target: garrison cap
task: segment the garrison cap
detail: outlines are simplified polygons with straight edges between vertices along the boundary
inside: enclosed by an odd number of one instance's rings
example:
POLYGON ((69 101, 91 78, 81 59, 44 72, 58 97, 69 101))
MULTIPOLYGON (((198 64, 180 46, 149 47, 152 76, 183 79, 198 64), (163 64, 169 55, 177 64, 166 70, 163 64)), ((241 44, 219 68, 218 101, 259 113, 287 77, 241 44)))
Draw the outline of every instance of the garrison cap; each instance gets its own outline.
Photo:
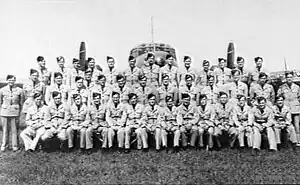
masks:
POLYGON ((58 72, 54 72, 54 78, 59 77, 57 76, 63 77, 62 73, 58 72))
POLYGON ((94 61, 96 60, 92 57, 88 57, 87 61, 89 62, 94 61))
POLYGON ((233 69, 231 72, 231 74, 232 76, 236 74, 237 72, 240 76, 241 72, 241 71, 237 69, 233 69))
POLYGON ((153 98, 153 97, 157 98, 156 97, 153 93, 151 93, 146 97, 149 99, 153 98))
POLYGON ((42 56, 38 56, 37 59, 38 63, 39 62, 44 60, 44 57, 42 56))
POLYGON ((112 96, 116 95, 120 95, 120 93, 115 91, 112 91, 112 96))
POLYGON ((150 52, 149 51, 146 55, 145 60, 147 60, 151 57, 155 57, 154 53, 150 52))
POLYGON ((164 80, 169 79, 169 75, 165 73, 163 74, 162 75, 162 79, 164 80))
POLYGON ((173 103, 173 97, 168 95, 165 97, 165 101, 167 102, 172 101, 173 103))
POLYGON ((12 79, 13 78, 17 78, 13 75, 9 74, 8 76, 7 74, 6 80, 12 79))
POLYGON ((75 78, 75 82, 80 81, 78 80, 83 80, 83 77, 79 76, 76 76, 75 78))
POLYGON ((183 61, 185 61, 189 59, 191 59, 191 57, 186 55, 185 57, 184 55, 183 61))
POLYGON ((62 94, 60 93, 62 92, 54 91, 53 91, 52 94, 52 98, 54 98, 62 94))
POLYGON ((30 69, 30 75, 35 74, 33 73, 38 73, 38 71, 34 69, 30 69))
POLYGON ((237 100, 239 100, 239 102, 242 98, 246 98, 246 96, 242 94, 237 94, 237 100))
POLYGON ((106 79, 106 76, 102 74, 101 73, 98 77, 98 80, 100 80, 104 78, 106 79))
POLYGON ((189 74, 186 74, 185 76, 185 80, 193 80, 193 76, 189 74))
POLYGON ((74 57, 72 63, 80 62, 79 61, 79 59, 75 58, 74 57))
POLYGON ((260 72, 258 77, 260 78, 264 77, 268 78, 268 75, 264 72, 260 72))
POLYGON ((92 95, 93 99, 99 96, 101 99, 101 94, 97 92, 93 92, 92 95))
POLYGON ((174 56, 172 56, 172 55, 168 53, 166 56, 166 60, 174 56))
POLYGON ((128 57, 128 61, 136 60, 135 59, 135 57, 131 55, 128 57))
POLYGON ((133 98, 133 97, 137 97, 137 94, 133 93, 129 93, 128 96, 129 100, 133 98))
POLYGON ((265 101, 266 103, 266 98, 262 96, 260 96, 256 98, 257 102, 260 103, 261 101, 265 101))
POLYGON ((81 98, 81 95, 78 93, 74 93, 76 94, 73 94, 72 98, 75 99, 79 97, 81 98))
POLYGON ((35 99, 42 96, 43 95, 39 92, 35 92, 33 96, 34 100, 35 99))
POLYGON ((186 93, 182 93, 182 99, 190 98, 190 95, 186 93))
POLYGON ((62 56, 60 56, 56 58, 57 62, 61 61, 65 61, 64 57, 62 56))
POLYGON ((285 98, 284 94, 280 94, 276 96, 275 100, 278 101, 280 99, 285 100, 285 98))
POLYGON ((122 74, 118 74, 116 77, 117 82, 118 81, 122 79, 126 79, 125 78, 122 74))
POLYGON ((222 91, 219 92, 219 97, 224 96, 222 95, 226 95, 228 98, 228 94, 226 92, 222 91))
POLYGON ((114 57, 111 56, 107 56, 106 59, 107 61, 112 59, 115 60, 114 57))
POLYGON ((202 100, 203 98, 207 98, 206 94, 200 94, 199 99, 202 100))
POLYGON ((203 65, 211 63, 207 60, 203 60, 203 65))
POLYGON ((263 60, 263 58, 259 56, 258 56, 254 58, 255 63, 256 62, 260 60, 263 60))
POLYGON ((223 61, 226 62, 226 59, 222 58, 218 58, 218 61, 219 63, 223 61))
POLYGON ((139 81, 143 80, 147 80, 147 78, 144 74, 141 74, 138 76, 138 80, 141 80, 139 81))
POLYGON ((244 58, 240 56, 238 56, 237 59, 237 61, 244 61, 244 58))
POLYGON ((92 71, 89 67, 85 72, 85 74, 92 73, 92 71))
POLYGON ((289 74, 290 75, 294 76, 294 72, 292 71, 286 71, 285 74, 286 78, 289 74))

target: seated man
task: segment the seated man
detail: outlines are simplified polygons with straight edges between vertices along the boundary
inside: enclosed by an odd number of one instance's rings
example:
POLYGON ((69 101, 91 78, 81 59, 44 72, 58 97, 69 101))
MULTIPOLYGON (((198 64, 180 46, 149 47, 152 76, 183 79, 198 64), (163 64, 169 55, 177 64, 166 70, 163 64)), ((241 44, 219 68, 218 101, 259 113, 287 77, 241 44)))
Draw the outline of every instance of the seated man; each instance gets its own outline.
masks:
POLYGON ((248 124, 250 123, 248 121, 249 113, 251 109, 246 103, 246 97, 243 95, 237 95, 237 101, 238 99, 237 107, 236 105, 233 109, 232 120, 237 127, 238 133, 238 138, 240 147, 243 148, 245 147, 244 138, 246 134, 248 147, 252 147, 253 133, 252 126, 248 124))
POLYGON ((173 144, 174 148, 174 152, 178 152, 179 151, 179 147, 180 131, 179 126, 176 119, 177 115, 177 110, 178 110, 176 106, 174 106, 174 101, 172 97, 173 96, 166 96, 165 100, 166 104, 166 107, 163 107, 161 111, 160 112, 160 119, 159 117, 161 124, 162 146, 167 149, 167 145, 168 141, 167 140, 167 136, 168 132, 173 132, 174 136, 173 144))
POLYGON ((42 103, 42 94, 36 92, 33 96, 34 101, 33 106, 30 107, 27 112, 26 117, 26 122, 27 128, 21 132, 20 136, 23 140, 24 141, 25 151, 33 152, 36 148, 37 144, 41 137, 42 140, 46 139, 41 136, 45 133, 45 127, 44 129, 45 121, 45 111, 46 107, 42 103))
POLYGON ((109 126, 108 131, 108 146, 110 149, 113 145, 113 142, 115 134, 115 132, 117 132, 117 136, 118 144, 119 151, 122 151, 124 147, 124 140, 125 134, 124 136, 126 116, 125 114, 126 110, 125 111, 126 107, 125 104, 121 103, 120 100, 120 94, 117 92, 112 92, 112 103, 108 104, 106 112, 106 122, 107 120, 109 126))
POLYGON ((68 127, 66 131, 68 139, 68 146, 71 151, 74 147, 74 142, 73 144, 74 138, 74 131, 78 131, 80 134, 80 144, 81 152, 84 152, 86 147, 86 131, 89 126, 91 126, 90 122, 90 118, 87 107, 82 101, 82 98, 80 94, 74 94, 72 98, 73 98, 74 104, 72 105, 71 106, 67 112, 68 117, 67 118, 68 122, 68 127))
POLYGON ((178 108, 177 121, 180 128, 181 135, 183 148, 185 149, 187 146, 187 135, 185 134, 190 133, 191 135, 190 142, 189 142, 191 147, 195 149, 195 143, 197 138, 198 132, 198 128, 197 124, 199 120, 199 114, 196 106, 192 105, 191 104, 191 98, 189 94, 182 94, 182 103, 178 108))
POLYGON ((129 100, 129 104, 127 105, 125 110, 126 110, 125 114, 126 116, 125 135, 125 153, 131 152, 130 151, 130 142, 131 132, 135 132, 137 136, 137 148, 140 149, 142 148, 142 140, 143 142, 143 147, 146 149, 143 151, 147 151, 147 138, 144 138, 146 134, 141 132, 146 132, 146 130, 141 128, 142 124, 142 119, 141 121, 143 110, 144 112, 144 107, 142 104, 138 104, 137 101, 137 95, 131 92, 128 96, 129 100))
POLYGON ((179 101, 181 104, 182 100, 182 96, 180 95, 185 94, 189 94, 189 95, 191 98, 191 104, 195 106, 198 104, 198 98, 199 98, 198 96, 199 92, 197 87, 195 86, 193 82, 194 80, 192 75, 187 74, 186 76, 185 74, 185 84, 180 87, 179 90, 179 101))
POLYGON ((280 95, 276 97, 276 104, 277 105, 273 106, 275 122, 274 128, 277 147, 280 147, 281 143, 281 132, 282 130, 286 130, 288 134, 290 142, 292 143, 292 148, 295 149, 296 149, 297 140, 296 135, 295 127, 292 124, 291 112, 289 108, 285 105, 284 104, 284 96, 282 95, 280 95))
POLYGON ((52 96, 53 102, 52 100, 46 109, 45 118, 46 123, 45 126, 46 131, 43 137, 46 139, 50 139, 54 136, 56 135, 61 142, 60 149, 64 149, 63 145, 67 139, 66 134, 67 123, 65 114, 66 114, 67 109, 66 104, 62 102, 62 93, 60 92, 54 91, 53 93, 52 91, 52 96))
POLYGON ((153 94, 149 94, 147 98, 148 98, 148 105, 146 106, 142 116, 143 124, 142 129, 146 129, 148 131, 146 132, 141 132, 147 135, 141 137, 146 139, 144 148, 148 148, 147 138, 148 138, 147 132, 153 133, 154 132, 156 147, 156 149, 157 153, 160 149, 161 137, 161 128, 159 120, 159 114, 161 110, 161 109, 156 103, 156 96, 153 94))
POLYGON ((135 94, 137 94, 138 98, 138 103, 142 104, 143 105, 147 105, 148 103, 148 101, 147 96, 152 93, 156 95, 157 97, 159 96, 157 90, 152 88, 148 86, 146 86, 147 82, 147 77, 144 75, 139 75, 138 77, 139 83, 132 86, 132 89, 135 94))
POLYGON ((213 142, 214 124, 214 109, 212 105, 207 103, 207 96, 205 95, 200 95, 200 105, 198 108, 199 116, 200 118, 198 123, 199 137, 199 148, 205 147, 204 146, 203 139, 203 135, 206 130, 208 133, 208 142, 207 149, 209 150, 213 148, 213 142))
POLYGON ((266 105, 266 98, 262 97, 258 97, 257 100, 257 106, 253 107, 251 111, 250 110, 249 120, 249 124, 253 126, 253 134, 254 132, 253 139, 253 151, 255 155, 259 152, 261 144, 261 133, 266 131, 268 140, 269 143, 270 151, 276 151, 277 149, 276 141, 274 131, 272 127, 274 124, 274 114, 272 109, 267 106, 266 105))
POLYGON ((219 150, 221 146, 220 139, 219 141, 221 134, 222 136, 223 132, 227 132, 230 137, 230 147, 233 148, 238 134, 237 130, 234 124, 230 118, 231 118, 232 110, 232 108, 228 102, 228 94, 222 91, 219 94, 219 102, 215 107, 215 130, 214 135, 216 136, 217 146, 219 150))
POLYGON ((106 119, 106 105, 101 103, 101 94, 97 93, 93 93, 92 98, 93 100, 92 105, 89 106, 89 117, 91 122, 91 126, 88 127, 86 131, 86 147, 88 154, 90 153, 93 148, 93 133, 96 132, 100 133, 103 139, 102 148, 105 149, 107 148, 108 128, 108 125, 106 119))
POLYGON ((83 77, 77 76, 75 78, 75 84, 76 84, 74 88, 70 89, 69 88, 68 97, 68 106, 72 106, 74 104, 73 99, 73 95, 78 94, 80 94, 82 100, 81 100, 83 104, 87 105, 88 99, 88 92, 85 87, 83 83, 84 81, 83 77))
POLYGON ((162 84, 158 89, 159 102, 158 102, 161 107, 165 107, 166 105, 166 104, 165 100, 166 96, 171 96, 174 102, 174 104, 176 104, 178 99, 178 89, 171 84, 170 85, 169 76, 167 74, 163 74, 162 77, 162 84))

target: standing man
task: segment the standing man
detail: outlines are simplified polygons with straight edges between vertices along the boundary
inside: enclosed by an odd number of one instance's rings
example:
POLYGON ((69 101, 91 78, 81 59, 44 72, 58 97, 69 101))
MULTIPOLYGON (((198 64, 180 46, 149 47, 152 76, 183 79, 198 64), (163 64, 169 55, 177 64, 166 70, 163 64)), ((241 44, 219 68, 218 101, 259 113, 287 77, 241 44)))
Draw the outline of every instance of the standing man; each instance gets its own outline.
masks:
POLYGON ((145 63, 143 67, 142 68, 143 74, 145 74, 147 78, 148 82, 147 81, 147 86, 148 86, 154 89, 159 87, 160 85, 160 81, 159 76, 160 72, 160 68, 159 66, 155 64, 155 55, 153 53, 149 52, 146 56, 145 59, 145 63))
POLYGON ((147 77, 144 75, 140 75, 138 76, 139 84, 133 86, 132 89, 135 94, 137 94, 138 98, 138 103, 142 104, 143 105, 147 105, 148 103, 148 98, 147 100, 148 95, 152 93, 158 98, 159 95, 156 89, 155 91, 150 87, 146 86, 147 81, 147 77))
POLYGON ((197 75, 195 69, 191 67, 192 60, 190 56, 184 56, 183 60, 184 64, 183 68, 181 68, 178 76, 178 80, 180 85, 178 86, 183 86, 185 85, 185 81, 186 75, 189 75, 193 77, 193 83, 194 85, 197 77, 197 75))
POLYGON ((3 136, 1 148, 1 151, 5 152, 4 151, 8 148, 9 132, 9 127, 10 127, 12 138, 12 147, 13 151, 17 151, 18 149, 18 137, 17 139, 18 132, 18 128, 17 121, 18 121, 24 100, 24 95, 22 89, 18 87, 15 85, 16 77, 13 75, 7 75, 6 79, 7 81, 7 85, 1 88, 0 91, 0 105, 1 109, 0 113, 2 126, 3 136))
POLYGON ((208 104, 212 104, 213 105, 217 103, 218 101, 218 95, 220 91, 220 88, 215 85, 215 77, 212 75, 208 75, 207 79, 208 81, 208 86, 204 87, 201 91, 201 95, 202 94, 206 95, 208 102, 208 104))
POLYGON ((224 133, 222 132, 227 132, 230 138, 230 143, 229 141, 230 148, 233 148, 238 135, 238 132, 234 123, 231 118, 233 109, 228 102, 228 95, 224 92, 220 91, 219 96, 220 101, 215 107, 215 130, 214 134, 216 137, 216 139, 218 147, 219 148, 221 147, 220 138, 220 136, 224 133))
POLYGON ((95 67, 95 59, 91 57, 88 57, 88 61, 87 59, 88 65, 88 70, 92 71, 91 72, 91 77, 92 83, 95 83, 100 75, 103 73, 95 67))
POLYGON ((72 89, 70 88, 75 88, 76 85, 75 80, 76 77, 79 76, 83 78, 84 78, 84 71, 81 70, 80 68, 81 68, 79 59, 74 58, 73 61, 73 68, 72 68, 68 71, 67 80, 67 88, 72 89))
POLYGON ((178 92, 177 88, 171 85, 170 86, 169 76, 166 74, 165 73, 162 77, 162 85, 158 88, 159 102, 158 100, 159 105, 163 107, 167 105, 166 104, 165 100, 166 96, 171 96, 174 103, 176 106, 178 99, 178 92))
MULTIPOLYGON (((65 87, 67 84, 68 69, 65 66, 65 58, 62 56, 60 56, 56 58, 57 62, 57 66, 56 67, 53 71, 53 73, 58 72, 62 74, 62 77, 63 81, 62 83, 65 87)), ((51 86, 54 82, 54 78, 52 78, 52 73, 51 75, 51 86)))
POLYGON ((232 106, 235 106, 237 103, 237 95, 244 95, 246 98, 248 95, 248 87, 245 83, 240 80, 241 78, 241 72, 239 70, 235 69, 234 68, 231 72, 232 74, 233 82, 231 82, 227 85, 226 89, 228 93, 229 97, 229 101, 232 106))
POLYGON ((74 94, 80 94, 82 103, 85 103, 83 104, 87 105, 88 99, 88 92, 84 86, 84 81, 83 77, 79 76, 78 76, 76 78, 75 76, 75 81, 76 85, 75 88, 69 90, 68 95, 68 105, 70 106, 74 103, 73 100, 74 100, 73 98, 74 94))
POLYGON ((44 83, 45 86, 49 86, 51 82, 51 73, 48 69, 47 67, 46 69, 46 62, 43 56, 38 56, 37 59, 38 66, 37 68, 39 75, 39 80, 43 83, 44 83))
POLYGON ((107 56, 106 59, 108 67, 108 69, 103 72, 105 73, 103 73, 106 77, 106 78, 108 85, 109 86, 113 86, 114 83, 116 83, 116 77, 118 74, 118 73, 115 67, 115 59, 113 57, 109 56, 107 56))
POLYGON ((253 140, 253 151, 255 155, 257 155, 260 149, 261 143, 261 133, 266 131, 269 144, 269 147, 270 151, 277 151, 277 147, 275 135, 273 128, 272 128, 274 124, 274 115, 273 111, 270 107, 266 106, 266 98, 264 97, 258 97, 257 100, 257 106, 254 106, 250 112, 249 119, 249 124, 253 126, 253 133, 254 131, 253 140))
POLYGON ((132 90, 132 89, 126 85, 126 80, 124 76, 120 74, 118 76, 117 74, 116 81, 117 79, 117 84, 116 84, 112 87, 112 91, 118 92, 120 95, 120 101, 123 103, 128 103, 128 96, 130 92, 131 94, 132 90))
POLYGON ((300 146, 300 130, 299 125, 300 119, 299 121, 300 109, 300 89, 298 85, 294 83, 293 82, 294 73, 292 71, 286 73, 286 83, 281 86, 280 87, 277 93, 278 95, 282 94, 285 98, 284 100, 284 104, 289 107, 290 110, 292 115, 292 119, 294 120, 294 125, 296 130, 297 138, 297 146, 300 146))
POLYGON ((231 80, 231 69, 227 68, 226 65, 226 59, 222 58, 218 58, 219 66, 218 68, 215 68, 214 73, 216 81, 217 86, 221 88, 226 84, 228 84, 231 80))
POLYGON ((270 108, 273 104, 275 99, 275 93, 274 89, 272 85, 266 83, 268 77, 266 73, 262 72, 259 74, 259 78, 258 83, 251 85, 250 90, 250 97, 252 100, 256 98, 261 96, 265 98, 267 102, 267 104, 270 108))
POLYGON ((185 74, 185 84, 180 87, 179 92, 179 101, 181 104, 182 100, 182 94, 189 94, 189 95, 191 98, 191 104, 195 106, 198 105, 199 92, 197 88, 196 87, 193 82, 194 80, 192 75, 187 74, 186 76, 185 74))
POLYGON ((130 55, 128 59, 129 64, 129 68, 124 71, 124 75, 126 79, 126 84, 130 87, 132 87, 138 84, 139 80, 138 82, 138 76, 142 75, 143 71, 140 68, 136 67, 136 59, 132 56, 130 55))
POLYGON ((61 97, 63 102, 66 103, 67 101, 68 93, 67 88, 64 84, 63 86, 63 74, 59 72, 54 72, 53 77, 54 80, 52 84, 46 89, 45 100, 45 101, 48 106, 53 99, 52 96, 53 91, 60 92, 62 97, 61 97))
POLYGON ((183 94, 182 97, 182 103, 178 108, 177 121, 180 128, 181 137, 182 141, 182 145, 184 149, 186 148, 188 143, 187 139, 187 134, 190 133, 191 135, 190 142, 189 142, 191 147, 195 149, 195 145, 198 134, 198 128, 197 124, 199 120, 199 115, 198 110, 196 106, 191 104, 191 98, 189 94, 183 94))
POLYGON ((267 74, 267 70, 264 68, 263 67, 263 62, 264 62, 262 57, 259 56, 254 58, 255 64, 255 68, 251 74, 250 73, 251 82, 251 87, 253 82, 254 85, 259 79, 259 74, 263 72, 267 74))
POLYGON ((162 76, 165 74, 167 74, 169 76, 170 84, 171 84, 176 87, 178 87, 179 83, 178 76, 178 69, 175 65, 174 67, 174 58, 171 54, 167 54, 166 57, 166 65, 161 68, 160 71, 160 75, 159 79, 160 83, 162 80, 162 76))
POLYGON ((201 90, 208 85, 208 76, 209 76, 213 75, 213 71, 212 71, 208 68, 210 68, 210 62, 207 60, 203 60, 203 69, 198 73, 196 81, 196 85, 199 86, 200 91, 201 90))
POLYGON ((276 141, 278 149, 281 147, 281 131, 285 130, 286 131, 287 131, 289 139, 292 145, 292 147, 295 151, 296 148, 297 140, 295 128, 292 124, 292 119, 290 109, 285 105, 284 104, 284 96, 282 95, 280 95, 276 97, 276 102, 275 106, 273 106, 275 122, 274 128, 276 141))
POLYGON ((109 126, 108 131, 108 146, 110 149, 113 145, 113 144, 115 133, 117 133, 118 146, 120 153, 124 148, 125 126, 126 118, 126 108, 125 104, 121 103, 120 100, 120 94, 117 92, 112 92, 112 102, 108 104, 107 110, 106 113, 106 119, 108 123, 109 126))
MULTIPOLYGON (((106 77, 102 74, 100 75, 99 75, 97 80, 93 87, 90 88, 88 93, 89 93, 88 99, 91 100, 92 100, 92 94, 95 93, 100 93, 101 97, 101 104, 105 104, 109 102, 111 94, 111 89, 106 83, 106 77)), ((90 104, 93 102, 88 103, 90 104)))
POLYGON ((237 58, 237 68, 241 73, 241 82, 245 83, 245 84, 249 85, 250 82, 249 79, 250 81, 249 76, 249 72, 246 71, 244 67, 245 61, 245 59, 243 57, 239 56, 237 58))
POLYGON ((238 137, 240 148, 244 148, 245 147, 245 143, 244 139, 246 135, 247 141, 248 148, 253 146, 253 132, 252 125, 249 124, 249 112, 251 111, 251 107, 249 107, 246 103, 247 100, 245 96, 243 95, 238 95, 237 98, 238 101, 236 107, 235 105, 233 109, 232 120, 235 125, 236 125, 238 133, 238 137))

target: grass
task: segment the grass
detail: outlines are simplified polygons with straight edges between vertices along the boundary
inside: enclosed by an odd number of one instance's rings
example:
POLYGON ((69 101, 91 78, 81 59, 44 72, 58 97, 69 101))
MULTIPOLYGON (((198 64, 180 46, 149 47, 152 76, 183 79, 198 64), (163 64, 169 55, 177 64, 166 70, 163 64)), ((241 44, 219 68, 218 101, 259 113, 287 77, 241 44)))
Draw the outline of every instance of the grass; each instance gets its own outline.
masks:
POLYGON ((23 151, 16 153, 9 151, 0 154, 0 184, 72 184, 76 185, 85 184, 177 184, 247 184, 270 183, 284 183, 288 184, 300 182, 300 158, 298 154, 294 153, 288 148, 276 153, 270 153, 264 150, 257 156, 252 156, 251 151, 240 152, 236 150, 224 149, 221 151, 216 151, 210 152, 189 150, 175 154, 167 153, 163 152, 157 153, 151 150, 147 153, 135 150, 128 154, 120 154, 116 152, 110 153, 103 153, 99 151, 90 155, 82 155, 77 151, 70 153, 55 152, 51 153, 40 152, 32 154, 27 154, 23 151))

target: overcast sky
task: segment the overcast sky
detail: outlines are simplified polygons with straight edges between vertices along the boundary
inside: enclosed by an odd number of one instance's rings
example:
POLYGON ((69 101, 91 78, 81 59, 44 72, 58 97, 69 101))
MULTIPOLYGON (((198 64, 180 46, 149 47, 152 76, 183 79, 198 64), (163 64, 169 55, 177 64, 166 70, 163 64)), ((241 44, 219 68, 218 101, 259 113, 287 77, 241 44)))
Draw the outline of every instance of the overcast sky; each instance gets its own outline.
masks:
POLYGON ((127 64, 127 58, 130 50, 138 44, 151 41, 151 15, 154 19, 155 41, 169 44, 176 48, 179 64, 182 64, 182 58, 184 54, 189 54, 194 57, 194 64, 200 64, 203 59, 208 59, 215 65, 218 57, 225 57, 229 41, 234 41, 237 55, 246 57, 246 67, 252 69, 254 56, 263 56, 265 60, 265 66, 271 71, 284 70, 284 56, 290 68, 300 69, 299 59, 300 55, 300 0, 294 0, 166 0, 25 0, 0 0, 0 45, 1 59, 0 78, 4 78, 9 73, 15 74, 20 78, 27 78, 29 68, 36 66, 36 57, 40 55, 44 56, 50 69, 56 65, 56 57, 62 55, 67 59, 67 63, 71 65, 71 59, 78 56, 78 52, 81 40, 86 42, 88 56, 94 56, 98 64, 105 66, 105 55, 116 56, 118 68, 124 68, 127 64))

